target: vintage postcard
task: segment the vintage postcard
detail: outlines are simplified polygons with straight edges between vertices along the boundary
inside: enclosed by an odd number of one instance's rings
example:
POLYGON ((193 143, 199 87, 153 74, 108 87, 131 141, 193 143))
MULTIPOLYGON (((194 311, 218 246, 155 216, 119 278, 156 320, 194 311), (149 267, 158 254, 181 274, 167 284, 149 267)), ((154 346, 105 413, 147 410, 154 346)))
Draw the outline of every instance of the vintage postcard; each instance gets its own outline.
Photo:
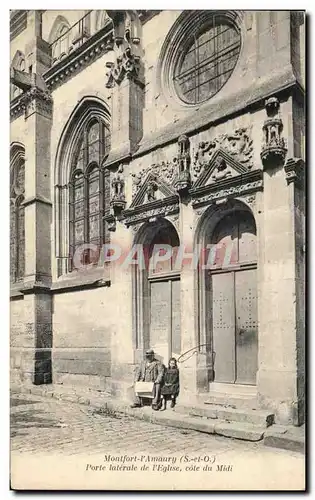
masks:
POLYGON ((10 14, 10 279, 11 490, 101 490, 300 491, 305 489, 305 148, 305 11, 185 10, 12 10, 10 14))

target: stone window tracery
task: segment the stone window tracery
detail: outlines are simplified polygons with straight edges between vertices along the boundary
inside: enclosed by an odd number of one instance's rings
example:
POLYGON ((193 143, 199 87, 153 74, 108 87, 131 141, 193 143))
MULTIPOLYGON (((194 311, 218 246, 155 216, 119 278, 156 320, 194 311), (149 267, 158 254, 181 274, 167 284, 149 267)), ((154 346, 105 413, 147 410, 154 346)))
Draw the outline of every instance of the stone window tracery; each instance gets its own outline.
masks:
POLYGON ((241 15, 231 11, 187 11, 182 14, 174 24, 166 39, 160 55, 159 64, 160 79, 165 95, 173 101, 177 100, 187 105, 197 105, 211 98, 220 91, 232 74, 237 63, 241 49, 241 15))
POLYGON ((10 187, 10 282, 18 282, 23 280, 25 267, 25 233, 24 208, 25 172, 24 150, 22 146, 12 146, 11 151, 10 187))
MULTIPOLYGON (((101 163, 104 157, 108 154, 110 146, 110 139, 109 128, 99 117, 91 120, 83 127, 74 153, 69 187, 70 203, 70 259, 72 259, 77 248, 84 244, 93 244, 100 248, 103 243, 105 238, 103 217, 105 209, 105 184, 104 173, 101 167, 101 163)), ((86 250, 83 255, 83 264, 89 264, 97 261, 97 256, 90 250, 86 250)))

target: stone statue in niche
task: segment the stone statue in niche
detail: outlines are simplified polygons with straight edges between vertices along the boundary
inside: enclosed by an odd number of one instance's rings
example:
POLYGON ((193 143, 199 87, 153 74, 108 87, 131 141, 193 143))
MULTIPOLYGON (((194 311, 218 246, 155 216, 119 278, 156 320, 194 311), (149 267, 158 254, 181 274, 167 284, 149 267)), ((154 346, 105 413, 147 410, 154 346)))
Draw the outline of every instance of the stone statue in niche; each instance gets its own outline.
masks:
POLYGON ((216 181, 221 180, 228 177, 231 177, 232 174, 230 169, 228 168, 225 160, 224 159, 220 159, 217 164, 217 168, 215 172, 212 176, 212 180, 216 181))
POLYGON ((146 189, 146 202, 151 202, 156 200, 156 196, 157 186, 156 182, 154 180, 150 180, 152 181, 149 181, 146 189))
POLYGON ((262 161, 265 167, 271 166, 273 163, 277 164, 280 162, 284 162, 287 150, 284 138, 282 137, 283 127, 283 123, 280 114, 280 103, 277 97, 271 97, 265 101, 265 107, 268 118, 265 121, 263 127, 263 140, 261 154, 262 161))
POLYGON ((190 143, 189 138, 185 135, 179 137, 178 142, 178 153, 177 160, 178 174, 178 178, 175 184, 177 191, 181 192, 187 190, 190 186, 191 182, 190 167, 191 162, 190 149, 190 143))
POLYGON ((121 164, 118 169, 112 181, 112 196, 110 204, 114 211, 115 212, 120 211, 124 209, 126 204, 125 193, 125 182, 123 176, 123 165, 121 164))

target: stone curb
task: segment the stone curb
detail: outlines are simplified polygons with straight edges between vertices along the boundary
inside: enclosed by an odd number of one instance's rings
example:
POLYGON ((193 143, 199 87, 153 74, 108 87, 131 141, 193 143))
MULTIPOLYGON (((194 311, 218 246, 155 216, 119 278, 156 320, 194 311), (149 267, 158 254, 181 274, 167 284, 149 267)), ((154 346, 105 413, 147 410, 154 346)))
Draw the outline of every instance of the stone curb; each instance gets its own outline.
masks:
POLYGON ((62 392, 62 387, 58 390, 54 390, 40 386, 12 386, 10 391, 25 394, 30 394, 45 397, 52 397, 59 400, 86 405, 105 413, 112 412, 116 412, 124 414, 130 417, 166 426, 223 436, 241 440, 255 442, 263 440, 264 445, 302 453, 305 453, 305 442, 303 438, 293 436, 284 427, 281 431, 275 426, 274 432, 272 427, 264 428, 257 426, 244 423, 234 422, 229 422, 222 420, 195 416, 185 415, 179 412, 166 413, 160 412, 153 412, 151 408, 130 408, 130 403, 123 401, 114 401, 108 394, 104 393, 96 395, 91 391, 86 394, 82 395, 76 393, 62 392))

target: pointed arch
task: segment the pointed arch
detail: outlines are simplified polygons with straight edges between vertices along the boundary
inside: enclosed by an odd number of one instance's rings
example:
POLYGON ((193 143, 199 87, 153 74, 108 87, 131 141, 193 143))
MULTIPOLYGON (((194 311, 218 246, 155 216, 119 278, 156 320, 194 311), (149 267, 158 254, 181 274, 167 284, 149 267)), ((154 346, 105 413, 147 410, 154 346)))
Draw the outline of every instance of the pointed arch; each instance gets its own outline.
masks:
MULTIPOLYGON (((11 67, 17 70, 21 71, 25 71, 25 57, 24 53, 19 50, 17 50, 13 58, 11 63, 11 67)), ((13 84, 11 84, 11 99, 13 99, 20 95, 23 92, 20 88, 13 84)))
POLYGON ((51 46, 52 50, 52 57, 53 63, 57 62, 58 60, 67 55, 71 48, 70 31, 71 26, 67 20, 64 16, 59 15, 55 20, 50 33, 49 38, 49 42, 51 46))
POLYGON ((19 50, 17 50, 12 60, 11 66, 16 69, 23 71, 25 70, 25 57, 24 53, 19 50), (21 68, 21 65, 22 67, 24 63, 24 68, 21 68))
POLYGON ((58 15, 55 20, 51 29, 48 39, 49 44, 51 44, 56 41, 56 39, 60 36, 61 32, 64 28, 69 29, 71 28, 70 24, 67 19, 63 16, 62 15, 58 15))
POLYGON ((57 148, 54 177, 55 186, 56 256, 59 260, 58 273, 60 275, 71 271, 71 260, 78 246, 84 244, 102 245, 106 238, 106 229, 103 219, 105 211, 109 205, 109 184, 107 175, 102 167, 104 158, 108 155, 110 146, 110 127, 108 107, 99 97, 85 96, 78 104, 71 114, 65 126, 57 148))

